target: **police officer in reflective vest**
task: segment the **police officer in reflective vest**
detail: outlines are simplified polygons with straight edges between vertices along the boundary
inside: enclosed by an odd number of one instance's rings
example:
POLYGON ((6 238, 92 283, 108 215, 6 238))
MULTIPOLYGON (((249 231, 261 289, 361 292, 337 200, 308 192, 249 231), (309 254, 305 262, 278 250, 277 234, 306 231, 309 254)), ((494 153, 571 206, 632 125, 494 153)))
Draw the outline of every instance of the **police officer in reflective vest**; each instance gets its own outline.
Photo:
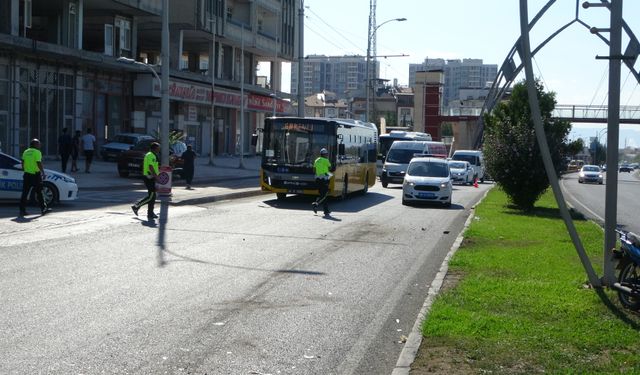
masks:
POLYGON ((152 220, 159 217, 154 212, 154 208, 156 196, 156 185, 155 185, 159 172, 158 161, 157 157, 160 149, 160 144, 156 142, 153 142, 150 147, 150 151, 145 155, 143 163, 143 180, 147 189, 147 196, 141 199, 131 206, 131 208, 135 215, 138 216, 138 211, 143 205, 148 205, 147 216, 148 220, 152 220))
POLYGON ((23 178, 23 186, 19 209, 20 209, 20 216, 24 216, 28 214, 26 211, 27 198, 31 189, 33 189, 40 206, 42 215, 44 215, 51 210, 47 206, 43 193, 43 189, 44 169, 42 163, 42 155, 40 149, 40 141, 37 139, 33 139, 30 143, 30 147, 23 152, 22 159, 22 164, 24 173, 23 178))
POLYGON ((331 163, 328 159, 328 152, 326 148, 322 148, 320 151, 320 156, 314 161, 315 179, 319 189, 319 195, 315 202, 312 204, 314 213, 317 213, 318 206, 322 203, 325 216, 329 216, 330 212, 328 205, 328 201, 329 183, 331 175, 329 171, 331 167, 331 163))

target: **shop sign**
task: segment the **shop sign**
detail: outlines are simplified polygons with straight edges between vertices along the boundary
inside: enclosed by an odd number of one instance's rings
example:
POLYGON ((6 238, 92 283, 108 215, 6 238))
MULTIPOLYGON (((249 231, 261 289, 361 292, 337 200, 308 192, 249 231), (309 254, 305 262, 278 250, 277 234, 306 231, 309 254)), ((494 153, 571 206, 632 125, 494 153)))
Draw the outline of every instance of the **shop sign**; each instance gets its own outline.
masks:
POLYGON ((197 121, 198 119, 198 111, 197 106, 193 105, 189 105, 188 108, 188 121, 193 122, 197 121))

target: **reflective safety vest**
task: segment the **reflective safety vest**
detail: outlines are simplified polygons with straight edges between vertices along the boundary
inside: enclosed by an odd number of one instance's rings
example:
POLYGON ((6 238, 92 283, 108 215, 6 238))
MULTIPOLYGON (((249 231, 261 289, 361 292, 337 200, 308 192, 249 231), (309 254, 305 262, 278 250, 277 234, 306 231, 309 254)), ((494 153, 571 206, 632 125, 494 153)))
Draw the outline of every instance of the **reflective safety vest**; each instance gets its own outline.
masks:
POLYGON ((31 174, 36 174, 40 172, 40 168, 38 166, 38 162, 42 162, 42 155, 40 151, 36 148, 30 147, 23 152, 22 158, 23 164, 23 168, 24 172, 31 174))
POLYGON ((322 157, 318 157, 314 162, 314 166, 316 178, 319 178, 328 179, 330 175, 329 170, 331 166, 330 161, 326 158, 322 157))
POLYGON ((152 166, 154 171, 156 175, 159 174, 159 170, 157 158, 155 154, 151 151, 150 151, 145 155, 143 165, 143 174, 145 177, 152 176, 150 172, 149 171, 149 167, 152 166))

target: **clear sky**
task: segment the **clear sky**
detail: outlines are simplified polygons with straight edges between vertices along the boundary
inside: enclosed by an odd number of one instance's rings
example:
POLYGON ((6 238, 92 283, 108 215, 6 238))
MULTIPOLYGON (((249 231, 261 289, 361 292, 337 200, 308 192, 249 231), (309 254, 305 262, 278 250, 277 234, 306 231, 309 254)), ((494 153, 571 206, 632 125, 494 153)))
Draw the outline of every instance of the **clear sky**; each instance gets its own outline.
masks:
MULTIPOLYGON (((519 0, 377 0, 376 20, 378 25, 392 18, 408 18, 403 22, 392 21, 382 26, 377 30, 377 55, 410 55, 406 57, 393 57, 380 60, 380 77, 392 80, 397 78, 401 85, 408 85, 409 63, 421 63, 427 58, 476 58, 500 67, 519 36, 519 0)), ((558 104, 607 105, 608 60, 595 60, 596 55, 607 56, 609 47, 596 36, 591 34, 584 26, 574 23, 543 48, 534 58, 534 73, 541 79, 547 90, 556 92, 558 104)), ((366 54, 369 11, 369 0, 305 0, 305 36, 304 55, 321 54, 327 55, 366 54)), ((532 30, 531 41, 533 48, 562 26, 575 18, 577 4, 582 4, 583 0, 558 0, 532 30)), ((621 105, 640 105, 640 90, 634 77, 623 64, 621 79, 621 105)), ((591 27, 608 28, 610 12, 602 7, 585 9, 578 5, 579 18, 591 27)), ((640 37, 640 0, 626 0, 623 7, 624 19, 635 34, 640 37)), ((640 146, 640 125, 622 125, 620 136, 620 145, 640 146)), ((576 125, 570 138, 596 136, 596 132, 606 125, 576 125)), ((548 0, 529 0, 529 15, 531 19, 546 4, 548 0)), ((623 52, 629 39, 623 33, 623 52)), ((289 83, 283 81, 283 90, 287 90, 289 83)), ((640 67, 640 60, 635 67, 640 67)))

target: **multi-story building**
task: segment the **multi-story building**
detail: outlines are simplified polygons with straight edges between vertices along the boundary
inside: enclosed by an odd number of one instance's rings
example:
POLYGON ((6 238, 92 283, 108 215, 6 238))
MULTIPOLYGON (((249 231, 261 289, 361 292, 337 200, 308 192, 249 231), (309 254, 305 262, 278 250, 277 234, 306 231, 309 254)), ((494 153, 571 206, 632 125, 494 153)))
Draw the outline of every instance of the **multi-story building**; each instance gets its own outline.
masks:
POLYGON ((482 59, 465 59, 461 60, 455 59, 450 60, 438 59, 426 59, 422 64, 409 64, 409 81, 411 86, 415 88, 416 72, 421 71, 442 71, 444 74, 443 98, 442 97, 443 106, 447 107, 452 100, 460 99, 458 91, 462 88, 484 88, 487 82, 493 82, 497 74, 497 64, 484 64, 482 59))
MULTIPOLYGON (((312 55, 305 58, 303 69, 303 78, 304 96, 306 97, 318 92, 329 91, 334 92, 340 98, 366 97, 366 60, 364 56, 345 56, 329 57, 322 55, 312 55)), ((292 77, 291 78, 291 92, 292 96, 297 96, 298 92, 298 63, 294 62, 291 66, 292 77)), ((372 61, 371 66, 374 72, 378 72, 377 63, 372 61)), ((377 73, 373 76, 377 77, 377 73)))
POLYGON ((232 154, 251 150, 249 136, 244 136, 245 146, 239 148, 240 133, 252 134, 267 115, 292 113, 290 103, 282 100, 278 79, 272 79, 271 87, 259 86, 256 71, 257 62, 271 62, 271 77, 281 77, 281 61, 292 61, 297 31, 297 11, 301 0, 186 0, 170 2, 169 16, 170 54, 166 63, 161 59, 162 0, 0 0, 0 148, 17 156, 34 137, 41 139, 44 155, 54 156, 57 152, 57 140, 62 128, 85 131, 91 127, 100 144, 118 132, 153 133, 158 130, 161 118, 160 64, 169 63, 170 128, 182 130, 199 154, 232 154), (241 103, 245 113, 243 128, 240 123, 241 103), (141 63, 130 64, 128 58, 141 63))

